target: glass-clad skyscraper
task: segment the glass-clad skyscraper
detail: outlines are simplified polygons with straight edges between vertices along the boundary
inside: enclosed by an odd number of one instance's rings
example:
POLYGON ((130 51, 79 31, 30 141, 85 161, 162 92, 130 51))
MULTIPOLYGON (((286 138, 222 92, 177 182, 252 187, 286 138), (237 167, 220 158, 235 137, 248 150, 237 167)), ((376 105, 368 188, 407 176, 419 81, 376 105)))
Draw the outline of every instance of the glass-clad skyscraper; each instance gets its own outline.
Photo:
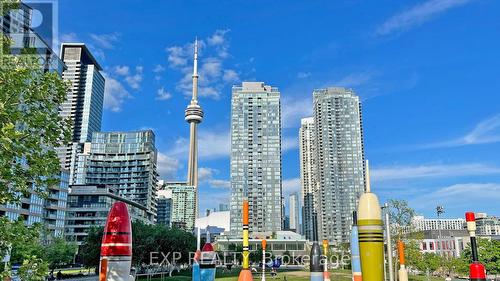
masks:
POLYGON ((241 237, 242 225, 242 206, 244 198, 248 198, 249 204, 249 232, 271 232, 281 230, 282 226, 282 184, 281 161, 281 128, 280 93, 277 88, 266 85, 261 82, 243 82, 241 86, 234 86, 232 90, 231 121, 231 185, 230 222, 231 236, 241 237))
POLYGON ((62 75, 63 79, 70 82, 70 88, 67 94, 65 102, 61 106, 60 115, 64 118, 69 118, 72 122, 72 129, 71 142, 65 146, 58 148, 58 153, 61 163, 62 168, 70 170, 70 184, 76 183, 74 170, 77 163, 77 155, 83 151, 83 143, 88 142, 92 139, 92 133, 97 132, 101 130, 101 125, 104 95, 105 80, 101 73, 102 69, 84 43, 63 43, 61 47, 61 57, 67 67, 62 75))
POLYGON ((166 182, 164 189, 171 190, 172 194, 171 221, 171 226, 184 229, 188 231, 192 231, 195 227, 196 213, 196 188, 187 184, 186 182, 166 182))
POLYGON ((147 207, 148 211, 156 216, 156 199, 158 175, 157 168, 157 151, 155 147, 155 136, 152 130, 144 130, 146 131, 123 132, 98 132, 93 134, 92 141, 89 154, 84 158, 85 164, 85 184, 90 185, 94 185, 105 184, 116 189, 119 195, 147 207))
POLYGON ((364 190, 364 154, 361 105, 358 96, 350 89, 339 88, 315 89, 313 93, 315 140, 315 175, 317 183, 316 210, 318 214, 317 222, 319 240, 327 239, 331 242, 341 243, 350 241, 350 228, 352 224, 352 213, 357 207, 358 198, 364 190))
POLYGON ((301 119, 301 126, 299 130, 300 169, 300 176, 302 200, 302 234, 309 240, 314 240, 315 210, 316 203, 315 205, 314 199, 317 189, 317 183, 315 175, 316 171, 315 160, 315 139, 314 117, 310 117, 301 119))
POLYGON ((289 226, 290 230, 300 233, 301 232, 300 225, 300 219, 299 221, 300 216, 299 211, 300 207, 299 202, 299 197, 298 192, 294 192, 289 195, 289 226))

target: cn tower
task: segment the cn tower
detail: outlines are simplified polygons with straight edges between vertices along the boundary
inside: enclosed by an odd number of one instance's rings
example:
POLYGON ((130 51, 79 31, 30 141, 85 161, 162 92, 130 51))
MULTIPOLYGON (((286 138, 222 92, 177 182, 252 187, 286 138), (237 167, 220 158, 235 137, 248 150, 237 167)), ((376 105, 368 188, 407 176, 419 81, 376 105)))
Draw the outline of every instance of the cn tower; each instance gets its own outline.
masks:
POLYGON ((192 79, 193 84, 192 93, 192 98, 190 103, 185 110, 185 120, 189 123, 190 127, 189 155, 188 164, 187 185, 195 187, 195 218, 198 217, 198 165, 197 126, 203 120, 203 111, 197 100, 198 88, 198 71, 197 67, 198 59, 198 41, 195 39, 194 54, 194 63, 192 79))

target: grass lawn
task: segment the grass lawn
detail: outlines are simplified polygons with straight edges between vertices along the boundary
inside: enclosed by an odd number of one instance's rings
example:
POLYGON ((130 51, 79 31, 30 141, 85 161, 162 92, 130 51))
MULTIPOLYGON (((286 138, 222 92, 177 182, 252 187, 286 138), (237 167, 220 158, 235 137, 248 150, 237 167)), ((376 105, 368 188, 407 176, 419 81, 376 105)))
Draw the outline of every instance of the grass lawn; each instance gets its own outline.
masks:
MULTIPOLYGON (((270 275, 266 275, 266 279, 270 280, 284 280, 285 276, 287 281, 305 281, 310 279, 308 271, 293 271, 279 270, 276 279, 273 279, 270 275)), ((350 271, 336 271, 331 273, 331 281, 351 281, 350 271)), ((234 270, 230 273, 218 273, 216 279, 218 281, 236 281, 238 278, 239 270, 234 270)), ((169 278, 167 277, 162 280, 161 278, 152 279, 150 280, 157 281, 186 281, 191 280, 191 276, 183 275, 188 273, 187 272, 183 272, 179 275, 169 278)), ((259 273, 253 273, 254 280, 260 280, 261 274, 259 273)))
MULTIPOLYGON (((278 276, 274 279, 267 274, 266 279, 271 281, 273 280, 285 280, 285 276, 287 281, 310 281, 309 272, 305 271, 284 271, 282 270, 278 272, 278 276)), ((336 270, 330 272, 330 279, 333 281, 351 281, 352 279, 350 270, 336 270)), ((219 281, 237 281, 239 272, 238 270, 234 270, 232 273, 228 273, 222 274, 218 273, 216 280, 219 281)), ((154 281, 187 281, 191 280, 191 276, 187 276, 188 272, 183 272, 182 275, 178 275, 171 278, 167 277, 163 279, 158 278, 150 280, 154 281)), ((409 275, 409 281, 427 281, 426 276, 415 276, 409 275)), ((431 277, 429 281, 443 281, 443 278, 431 277)), ((260 274, 253 273, 254 280, 260 280, 260 274)))
MULTIPOLYGON (((86 268, 79 268, 73 269, 69 268, 71 269, 60 269, 63 274, 69 274, 67 275, 82 273, 91 273, 95 271, 94 267, 93 269, 92 267, 90 270, 86 268)), ((59 269, 57 269, 53 271, 56 273, 60 270, 59 269)))

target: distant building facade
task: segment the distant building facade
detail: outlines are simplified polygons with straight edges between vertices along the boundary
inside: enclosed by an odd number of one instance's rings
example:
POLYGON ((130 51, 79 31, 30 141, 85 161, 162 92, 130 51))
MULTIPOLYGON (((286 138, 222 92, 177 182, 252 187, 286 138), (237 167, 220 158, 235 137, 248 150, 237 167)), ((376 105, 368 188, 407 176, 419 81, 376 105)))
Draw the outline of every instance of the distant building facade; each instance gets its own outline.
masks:
POLYGON ((477 231, 476 231, 478 236, 491 236, 489 237, 495 236, 500 238, 500 217, 493 216, 489 216, 485 213, 476 213, 476 219, 477 231))
POLYGON ((160 197, 159 196, 157 203, 157 219, 156 223, 162 225, 171 226, 172 210, 172 198, 160 197))
POLYGON ((420 243, 419 247, 421 252, 426 253, 432 253, 444 256, 456 257, 460 256, 462 252, 470 241, 470 238, 466 229, 461 230, 427 230, 423 231, 424 239, 420 243))
POLYGON ((299 213, 300 207, 299 194, 296 192, 289 194, 289 226, 290 230, 295 231, 299 233, 301 232, 300 228, 300 224, 299 217, 300 219, 299 213))
POLYGON ((156 202, 158 174, 157 169, 157 151, 155 145, 155 136, 152 130, 143 130, 145 131, 123 132, 96 132, 93 134, 90 152, 84 158, 85 164, 77 164, 85 166, 85 184, 90 185, 99 185, 104 184, 117 190, 119 196, 135 202, 146 207, 149 213, 155 217, 157 212, 157 206, 156 202))
MULTIPOLYGON (((293 257, 298 257, 308 255, 310 254, 310 250, 309 241, 297 233, 290 231, 275 231, 275 237, 268 236, 264 233, 256 237, 252 236, 249 240, 249 248, 250 252, 257 251, 261 246, 262 239, 266 238, 267 244, 267 250, 273 253, 275 256, 287 254, 293 257)), ((242 239, 240 238, 220 237, 215 244, 216 251, 235 251, 238 245, 242 245, 242 239)))
POLYGON ((317 187, 315 199, 316 203, 318 235, 319 240, 327 239, 332 243, 347 243, 350 239, 350 231, 352 224, 352 212, 357 209, 358 198, 363 193, 365 184, 364 173, 364 153, 361 104, 359 98, 352 90, 338 87, 322 89, 316 89, 313 93, 313 102, 315 141, 315 161, 311 164, 316 168, 314 177, 317 182, 317 187))
POLYGON ((466 228, 466 224, 465 219, 461 218, 452 219, 438 218, 425 218, 422 216, 414 216, 412 220, 412 225, 415 231, 420 231, 437 230, 441 229, 442 230, 462 230, 466 228))
MULTIPOLYGON (((17 56, 22 54, 26 58, 30 56, 34 56, 36 61, 40 63, 40 68, 47 72, 55 72, 61 75, 65 68, 64 63, 52 48, 53 38, 47 38, 48 34, 40 34, 36 32, 36 27, 32 28, 33 8, 19 1, 17 7, 8 11, 4 11, 0 17, 0 23, 3 35, 7 36, 12 40, 10 47, 9 54, 17 56), (23 52, 27 47, 35 53, 28 55, 23 52)), ((36 5, 36 3, 31 3, 30 5, 36 5)), ((5 55, 6 53, 1 54, 5 55)))
POLYGON ((280 93, 277 88, 266 85, 261 82, 243 82, 241 86, 233 86, 232 91, 231 120, 231 200, 230 204, 231 220, 231 236, 240 238, 242 231, 242 209, 243 201, 246 197, 249 202, 249 228, 251 232, 277 231, 281 230, 283 221, 282 200, 281 144, 281 126, 280 93))
POLYGON ((61 46, 61 58, 67 67, 62 74, 63 79, 70 82, 70 87, 67 94, 66 99, 61 106, 60 113, 61 117, 71 120, 72 124, 71 129, 71 142, 64 146, 57 149, 62 168, 70 171, 70 184, 75 184, 74 171, 77 164, 77 155, 82 152, 84 142, 91 142, 92 133, 100 131, 101 127, 104 95, 105 79, 101 73, 102 68, 84 43, 63 43, 61 46))
POLYGON ((42 188, 49 195, 45 198, 43 198, 34 192, 32 192, 26 197, 21 198, 20 202, 0 205, 0 216, 5 216, 11 220, 16 220, 20 217, 22 217, 27 225, 32 225, 36 223, 43 224, 48 232, 49 236, 56 237, 60 237, 63 235, 67 204, 68 189, 69 173, 66 171, 61 171, 59 178, 60 181, 58 185, 42 188))
POLYGON ((195 228, 199 228, 201 233, 202 237, 207 234, 207 230, 209 232, 212 242, 217 240, 221 235, 225 235, 229 232, 230 226, 230 211, 214 211, 204 217, 200 217, 196 219, 195 228))
POLYGON ((300 177, 302 201, 302 232, 306 238, 311 241, 314 240, 314 220, 316 211, 314 197, 317 191, 317 181, 315 177, 316 170, 315 149, 315 136, 314 117, 309 117, 301 119, 301 126, 299 130, 299 141, 300 163, 300 177))
POLYGON ((224 211, 228 211, 230 210, 229 205, 230 204, 226 204, 220 203, 219 206, 219 210, 217 210, 221 212, 224 211))
POLYGON ((68 197, 68 207, 65 230, 65 235, 69 240, 74 241, 81 245, 88 233, 90 227, 97 226, 104 226, 109 212, 113 203, 118 202, 123 202, 127 204, 129 214, 133 221, 141 221, 150 224, 153 220, 152 214, 148 211, 147 207, 133 201, 126 199, 119 195, 117 189, 106 185, 101 184, 99 185, 72 185, 71 191, 68 197))
POLYGON ((165 189, 168 190, 170 189, 172 193, 172 199, 171 222, 172 226, 184 229, 187 231, 191 231, 194 229, 196 217, 195 211, 196 209, 196 190, 194 186, 190 186, 185 182, 165 182, 165 189))

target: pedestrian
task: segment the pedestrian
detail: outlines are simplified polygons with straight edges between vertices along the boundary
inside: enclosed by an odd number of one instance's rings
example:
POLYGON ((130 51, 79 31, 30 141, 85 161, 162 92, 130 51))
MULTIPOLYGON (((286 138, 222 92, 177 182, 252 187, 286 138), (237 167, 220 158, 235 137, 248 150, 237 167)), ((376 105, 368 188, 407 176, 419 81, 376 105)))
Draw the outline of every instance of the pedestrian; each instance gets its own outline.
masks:
POLYGON ((62 280, 62 272, 59 270, 57 273, 57 280, 62 280))

